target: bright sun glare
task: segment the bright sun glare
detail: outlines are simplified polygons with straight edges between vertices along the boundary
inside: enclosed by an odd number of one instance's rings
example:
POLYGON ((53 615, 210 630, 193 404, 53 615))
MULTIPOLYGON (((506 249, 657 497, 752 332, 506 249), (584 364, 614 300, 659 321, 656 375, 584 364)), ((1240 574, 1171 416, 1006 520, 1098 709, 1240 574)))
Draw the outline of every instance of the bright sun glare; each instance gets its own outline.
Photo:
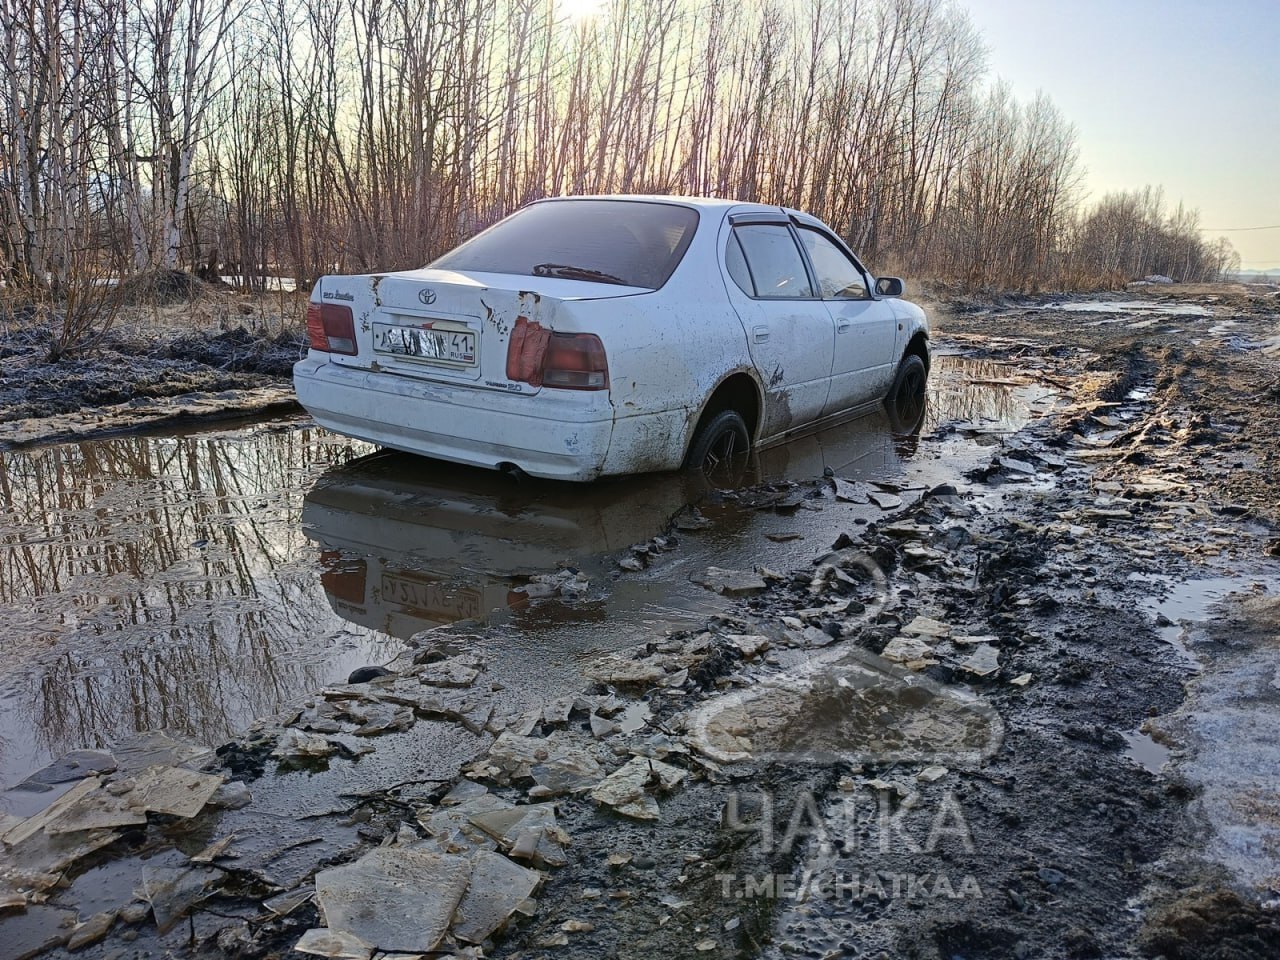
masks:
POLYGON ((609 0, 557 0, 557 7, 560 15, 574 21, 578 21, 599 16, 604 13, 609 0))

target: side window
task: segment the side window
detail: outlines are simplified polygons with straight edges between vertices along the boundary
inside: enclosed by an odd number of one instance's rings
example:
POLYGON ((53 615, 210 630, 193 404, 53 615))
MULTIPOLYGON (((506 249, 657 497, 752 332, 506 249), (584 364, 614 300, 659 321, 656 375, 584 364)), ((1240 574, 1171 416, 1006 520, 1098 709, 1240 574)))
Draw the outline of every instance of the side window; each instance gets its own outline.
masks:
POLYGON ((737 227, 733 230, 741 245, 757 296, 761 298, 808 298, 813 296, 804 262, 787 226, 780 224, 751 224, 737 227))
POLYGON ((756 295, 750 273, 741 247, 736 235, 736 231, 731 231, 725 252, 725 259, 727 270, 731 278, 744 293, 752 297, 756 295))
POLYGON ((801 227, 799 232, 814 268, 823 299, 870 299, 865 276, 842 250, 825 236, 814 230, 801 227))

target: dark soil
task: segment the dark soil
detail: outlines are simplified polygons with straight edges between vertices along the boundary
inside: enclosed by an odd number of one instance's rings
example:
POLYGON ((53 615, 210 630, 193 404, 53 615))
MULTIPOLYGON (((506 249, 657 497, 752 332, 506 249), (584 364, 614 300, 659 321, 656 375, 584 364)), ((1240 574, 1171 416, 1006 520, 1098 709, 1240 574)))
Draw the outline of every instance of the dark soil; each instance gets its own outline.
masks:
POLYGON ((48 329, 21 329, 0 337, 0 422, 54 416, 136 400, 174 397, 189 393, 248 389, 288 381, 293 364, 305 351, 305 340, 300 333, 286 332, 268 337, 239 328, 216 334, 179 334, 158 343, 111 331, 86 354, 48 362, 50 335, 48 329))

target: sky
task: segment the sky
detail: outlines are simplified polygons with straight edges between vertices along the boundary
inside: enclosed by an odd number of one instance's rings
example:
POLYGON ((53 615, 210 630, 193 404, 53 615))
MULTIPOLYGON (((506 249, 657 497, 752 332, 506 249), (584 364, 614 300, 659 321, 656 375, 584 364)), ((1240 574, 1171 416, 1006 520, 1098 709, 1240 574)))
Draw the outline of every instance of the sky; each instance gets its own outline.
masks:
POLYGON ((1242 268, 1280 271, 1280 0, 982 0, 959 0, 988 43, 990 74, 1006 81, 1024 102, 1042 90, 1076 128, 1085 190, 1093 201, 1115 190, 1163 185, 1167 202, 1198 210, 1206 238, 1227 237, 1242 257, 1242 268), (1277 227, 1263 230, 1224 229, 1243 227, 1277 227))

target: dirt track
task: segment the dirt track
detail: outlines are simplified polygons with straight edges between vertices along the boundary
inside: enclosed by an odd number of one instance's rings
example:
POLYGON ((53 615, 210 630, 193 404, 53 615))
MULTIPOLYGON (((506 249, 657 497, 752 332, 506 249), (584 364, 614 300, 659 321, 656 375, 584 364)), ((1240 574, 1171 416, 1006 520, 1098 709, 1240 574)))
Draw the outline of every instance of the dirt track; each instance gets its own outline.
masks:
MULTIPOLYGON (((658 819, 625 818, 583 792, 553 792, 558 827, 569 837, 562 866, 547 865, 537 901, 483 952, 508 957, 1083 957, 1256 958, 1280 956, 1280 813, 1274 801, 1280 770, 1271 727, 1280 699, 1278 623, 1280 369, 1276 297, 1237 290, 1145 290, 1109 313, 1050 310, 1051 300, 936 311, 942 346, 988 360, 991 380, 1041 383, 1060 392, 1054 411, 1012 435, 949 422, 918 441, 922 450, 943 449, 950 433, 973 430, 991 456, 929 488, 843 488, 849 499, 901 496, 901 508, 841 513, 840 484, 823 477, 718 495, 702 505, 715 523, 718 501, 789 515, 809 504, 829 520, 817 563, 764 573, 766 583, 702 629, 649 638, 599 674, 614 681, 588 691, 595 720, 579 710, 487 724, 591 754, 609 772, 639 752, 684 771, 680 785, 647 784, 658 819), (733 734, 746 759, 714 760, 693 742, 698 712, 767 688, 776 677, 780 693, 733 734), (922 723, 932 716, 978 718, 983 749, 947 738, 955 723, 922 723), (615 708, 644 703, 641 729, 608 730, 615 708), (1160 297, 1210 314, 1148 311, 1133 302, 1160 297), (790 697, 799 679, 813 682, 814 697, 790 697), (867 688, 846 681, 871 672, 881 679, 867 688), (1245 595, 1218 609, 1226 592, 1245 595)), ((262 911, 249 847, 244 860, 226 862, 228 883, 196 913, 194 942, 181 929, 160 938, 146 920, 120 924, 90 955, 281 955, 322 920, 311 902, 280 918, 262 911)), ((443 843, 429 825, 451 783, 415 783, 397 733, 370 739, 377 751, 358 763, 333 761, 354 780, 408 781, 359 797, 333 798, 338 812, 297 826, 324 837, 323 857, 345 860, 380 843, 443 843)), ((256 802, 244 813, 207 814, 202 839, 243 828, 250 811, 282 823, 291 780, 268 755, 281 735, 271 724, 221 752, 221 763, 248 781, 256 802)), ((471 777, 510 802, 541 798, 534 776, 498 756, 486 735, 472 752, 471 777)), ((465 624, 415 636, 405 670, 427 668, 481 638, 465 624)), ((306 877, 322 864, 304 851, 290 872, 306 877)), ((314 704, 289 720, 299 731, 318 718, 314 704)), ((690 527, 678 537, 714 536, 690 527)))
MULTIPOLYGON (((876 653, 918 615, 942 621, 954 634, 922 673, 944 685, 967 682, 998 709, 1005 725, 1002 747, 985 765, 954 765, 936 781, 917 763, 874 762, 807 769, 793 764, 747 764, 724 782, 701 782, 684 790, 658 831, 604 823, 589 804, 567 818, 582 864, 556 875, 533 928, 502 955, 553 939, 559 924, 583 914, 583 888, 626 895, 628 923, 600 922, 553 955, 612 956, 692 955, 697 944, 746 956, 1023 957, 1272 957, 1280 955, 1280 921, 1273 909, 1280 886, 1275 754, 1241 745, 1251 771, 1203 779, 1204 754, 1226 749, 1211 739, 1224 713, 1275 710, 1277 695, 1244 687, 1205 706, 1197 696, 1223 666, 1222 628, 1197 626, 1218 594, 1204 582, 1226 576, 1243 593, 1280 586, 1275 560, 1280 364, 1254 345, 1277 334, 1275 299, 1231 300, 1229 335, 1204 334, 1213 321, 1164 318, 1134 330, 1142 314, 1093 327, 1099 315, 1013 307, 943 317, 944 341, 1008 364, 1010 377, 1055 357, 1046 379, 1074 385, 1070 407, 1007 440, 997 453, 1020 466, 994 466, 911 506, 893 525, 914 524, 923 534, 849 529, 853 545, 880 560, 899 591, 899 605, 849 639, 876 653), (993 637, 1001 658, 998 673, 977 679, 956 668, 969 648, 953 640, 960 633, 993 637), (647 853, 646 870, 601 868, 606 851, 620 847, 647 853), (738 830, 724 830, 722 815, 733 798, 753 809, 738 830), (772 804, 772 838, 764 832, 761 803, 772 804), (936 557, 904 551, 916 536, 936 557), (1220 822, 1222 808, 1248 811, 1220 822)), ((1234 659, 1246 659, 1265 679, 1280 675, 1274 608, 1233 607, 1234 659)), ((749 631, 813 601, 804 573, 748 604, 749 631)))

